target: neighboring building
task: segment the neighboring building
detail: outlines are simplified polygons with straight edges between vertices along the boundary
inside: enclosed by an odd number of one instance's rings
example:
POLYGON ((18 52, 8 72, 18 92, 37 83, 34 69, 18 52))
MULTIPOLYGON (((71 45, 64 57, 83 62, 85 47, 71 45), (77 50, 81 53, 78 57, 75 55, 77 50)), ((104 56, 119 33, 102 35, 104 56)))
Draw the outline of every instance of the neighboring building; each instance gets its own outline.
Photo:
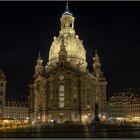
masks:
POLYGON ((5 105, 4 110, 3 118, 6 119, 13 119, 20 120, 24 120, 29 118, 29 112, 28 103, 26 102, 12 101, 7 101, 5 105))
POLYGON ((113 121, 114 119, 114 121, 127 122, 125 121, 130 122, 140 122, 140 95, 135 95, 135 94, 131 92, 125 92, 127 93, 122 92, 124 93, 119 93, 109 98, 108 105, 108 119, 113 121))
POLYGON ((0 70, 0 119, 4 118, 3 117, 3 114, 5 102, 5 98, 6 88, 6 78, 5 74, 3 70, 0 70))
POLYGON ((29 90, 30 96, 29 100, 30 104, 30 120, 36 122, 50 122, 52 121, 63 122, 67 121, 83 123, 89 123, 93 121, 95 117, 95 103, 97 103, 99 107, 99 115, 101 121, 105 121, 107 118, 106 92, 107 82, 101 70, 101 63, 97 51, 95 51, 95 55, 93 65, 93 71, 91 74, 87 68, 86 55, 86 51, 84 47, 83 42, 75 32, 74 25, 74 19, 73 15, 69 11, 67 4, 66 11, 62 15, 60 19, 61 23, 61 29, 58 37, 54 37, 54 41, 52 43, 49 53, 49 60, 46 66, 44 67, 40 54, 39 54, 35 68, 35 73, 32 81, 29 85, 29 90))
POLYGON ((135 118, 139 117, 140 120, 140 95, 138 96, 136 96, 132 97, 130 107, 130 116, 134 118, 135 116, 135 118))
POLYGON ((6 101, 5 97, 6 91, 6 78, 5 74, 3 70, 0 70, 0 120, 5 118, 6 119, 10 118, 11 119, 25 119, 29 118, 29 109, 28 104, 27 102, 15 101, 17 102, 11 101, 6 101))

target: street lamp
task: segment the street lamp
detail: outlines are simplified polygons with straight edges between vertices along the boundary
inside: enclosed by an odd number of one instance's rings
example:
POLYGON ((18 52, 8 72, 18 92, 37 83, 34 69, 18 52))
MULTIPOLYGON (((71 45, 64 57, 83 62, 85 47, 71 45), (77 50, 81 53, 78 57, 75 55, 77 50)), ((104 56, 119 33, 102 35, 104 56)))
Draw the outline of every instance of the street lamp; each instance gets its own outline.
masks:
POLYGON ((104 114, 102 118, 105 119, 106 119, 106 116, 104 114))
POLYGON ((26 120, 29 120, 29 117, 26 117, 26 120))
POLYGON ((89 116, 85 115, 85 119, 89 118, 87 117, 89 116))

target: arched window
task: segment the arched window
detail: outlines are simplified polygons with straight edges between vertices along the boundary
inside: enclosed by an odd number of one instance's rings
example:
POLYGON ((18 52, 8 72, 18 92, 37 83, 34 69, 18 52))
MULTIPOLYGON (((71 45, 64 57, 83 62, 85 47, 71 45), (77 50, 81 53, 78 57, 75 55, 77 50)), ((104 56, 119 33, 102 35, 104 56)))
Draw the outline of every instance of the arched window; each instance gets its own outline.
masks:
POLYGON ((64 87, 65 86, 61 85, 59 87, 59 107, 62 108, 64 107, 64 87))
POLYGON ((70 23, 70 27, 72 27, 72 23, 70 23))

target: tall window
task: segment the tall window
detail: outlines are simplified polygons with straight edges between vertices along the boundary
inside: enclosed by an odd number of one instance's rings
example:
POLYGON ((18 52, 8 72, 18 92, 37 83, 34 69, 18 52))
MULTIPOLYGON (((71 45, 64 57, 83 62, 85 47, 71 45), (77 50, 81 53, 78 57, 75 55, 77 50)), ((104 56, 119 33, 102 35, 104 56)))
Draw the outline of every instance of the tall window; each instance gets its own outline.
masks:
POLYGON ((73 98, 76 99, 77 97, 77 88, 75 86, 73 89, 73 98))
POLYGON ((64 107, 64 87, 65 86, 61 85, 59 87, 59 107, 62 108, 64 107))
POLYGON ((77 106, 77 90, 76 86, 74 87, 73 88, 73 107, 76 108, 77 106))

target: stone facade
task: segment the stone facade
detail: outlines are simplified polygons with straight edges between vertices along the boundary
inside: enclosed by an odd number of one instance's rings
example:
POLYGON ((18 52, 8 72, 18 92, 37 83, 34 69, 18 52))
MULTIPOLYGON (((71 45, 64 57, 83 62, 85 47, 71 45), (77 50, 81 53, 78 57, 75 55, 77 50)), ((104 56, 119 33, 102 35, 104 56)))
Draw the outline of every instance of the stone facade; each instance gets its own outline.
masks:
POLYGON ((0 70, 0 119, 4 118, 3 117, 4 108, 5 104, 5 100, 6 86, 6 81, 7 83, 6 78, 4 71, 2 70, 0 70))
POLYGON ((5 119, 11 119, 20 120, 24 120, 29 119, 29 109, 28 104, 27 102, 15 101, 11 101, 9 100, 5 102, 3 117, 5 119))
POLYGON ((137 121, 140 122, 140 98, 139 94, 136 94, 131 91, 132 92, 128 91, 130 92, 120 92, 113 96, 109 98, 108 105, 108 119, 113 122, 113 121, 128 122, 133 122, 137 121))
POLYGON ((30 106, 29 110, 30 114, 30 120, 36 122, 44 123, 48 123, 53 121, 62 122, 68 121, 80 123, 90 123, 94 120, 95 114, 95 103, 98 103, 99 107, 100 120, 105 121, 107 117, 106 104, 106 87, 107 83, 102 71, 101 70, 101 66, 100 59, 96 50, 93 65, 93 71, 91 74, 87 68, 86 56, 86 52, 83 43, 75 33, 74 26, 74 18, 72 14, 69 10, 67 4, 66 11, 62 15, 61 20, 60 18, 61 24, 61 29, 58 37, 54 37, 54 40, 51 46, 49 54, 49 60, 45 67, 43 64, 43 60, 41 59, 40 52, 39 54, 35 68, 35 73, 32 80, 29 85, 29 94, 30 94, 29 98, 30 106))

